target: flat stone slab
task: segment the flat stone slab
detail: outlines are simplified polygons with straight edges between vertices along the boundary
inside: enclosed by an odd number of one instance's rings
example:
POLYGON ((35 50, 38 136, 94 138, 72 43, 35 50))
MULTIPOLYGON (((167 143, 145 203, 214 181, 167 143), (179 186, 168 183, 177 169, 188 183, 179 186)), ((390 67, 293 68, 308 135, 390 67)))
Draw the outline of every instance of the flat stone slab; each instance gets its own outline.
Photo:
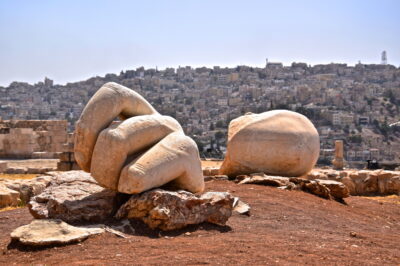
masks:
POLYGON ((99 234, 105 232, 105 228, 89 228, 75 227, 68 224, 58 219, 52 219, 48 220, 33 220, 30 224, 19 227, 11 233, 11 239, 17 240, 26 245, 39 246, 44 246, 58 244, 67 244, 84 240, 85 239, 92 235, 99 234))
POLYGON ((234 198, 228 192, 208 192, 198 196, 186 191, 181 190, 176 192, 168 191, 160 189, 156 189, 136 195, 133 195, 118 211, 115 217, 119 219, 128 218, 140 219, 152 229, 160 229, 165 231, 170 230, 179 229, 191 224, 198 224, 204 222, 208 222, 220 225, 224 225, 232 214, 234 198))
POLYGON ((243 180, 238 183, 241 184, 255 184, 271 186, 275 186, 277 187, 289 185, 290 182, 288 177, 274 176, 265 175, 264 173, 256 173, 254 174, 249 175, 251 176, 246 176, 243 180))

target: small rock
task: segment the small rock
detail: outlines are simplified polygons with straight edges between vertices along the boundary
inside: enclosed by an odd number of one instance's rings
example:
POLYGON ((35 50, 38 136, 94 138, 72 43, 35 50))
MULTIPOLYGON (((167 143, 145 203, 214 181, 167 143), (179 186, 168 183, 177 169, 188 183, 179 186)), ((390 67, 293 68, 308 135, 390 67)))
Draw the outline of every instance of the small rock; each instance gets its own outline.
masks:
POLYGON ((8 188, 8 187, 5 186, 0 184, 0 208, 10 206, 16 206, 18 205, 20 201, 19 192, 16 191, 8 188))
POLYGON ((253 174, 249 175, 251 176, 244 178, 241 182, 240 180, 239 184, 256 184, 263 185, 280 187, 281 186, 285 186, 289 184, 290 182, 288 177, 274 176, 268 176, 262 173, 257 173, 253 174))
POLYGON ((11 233, 11 238, 17 240, 26 245, 39 246, 43 246, 57 244, 66 244, 83 240, 87 238, 91 235, 99 234, 104 232, 104 229, 100 228, 89 228, 75 227, 68 224, 60 220, 56 219, 54 220, 33 220, 30 224, 19 227, 11 233))
POLYGON ((1 183, 8 188, 16 191, 19 192, 19 196, 22 202, 25 203, 29 202, 30 198, 34 196, 39 194, 47 187, 50 182, 52 178, 52 176, 41 176, 31 179, 22 179, 6 180, 2 180, 1 183))
POLYGON ((310 180, 312 181, 305 182, 301 182, 299 185, 303 191, 328 199, 332 199, 332 196, 329 189, 324 185, 314 180, 310 180))
POLYGON ((133 195, 118 211, 115 217, 119 219, 126 218, 130 219, 135 218, 141 219, 145 223, 152 229, 158 228, 165 231, 182 228, 190 224, 198 224, 203 222, 207 222, 224 225, 231 215, 233 207, 233 198, 229 193, 223 192, 207 192, 200 196, 197 196, 189 192, 181 190, 175 192, 159 189, 155 189, 137 195, 133 195))
POLYGON ((323 180, 318 179, 314 180, 316 181, 320 184, 321 184, 327 187, 330 191, 330 193, 334 198, 339 199, 345 198, 350 196, 349 190, 346 185, 340 182, 332 180, 323 180))
POLYGON ((234 198, 233 209, 234 211, 240 214, 247 215, 251 214, 250 213, 251 207, 246 203, 242 201, 237 197, 234 198))

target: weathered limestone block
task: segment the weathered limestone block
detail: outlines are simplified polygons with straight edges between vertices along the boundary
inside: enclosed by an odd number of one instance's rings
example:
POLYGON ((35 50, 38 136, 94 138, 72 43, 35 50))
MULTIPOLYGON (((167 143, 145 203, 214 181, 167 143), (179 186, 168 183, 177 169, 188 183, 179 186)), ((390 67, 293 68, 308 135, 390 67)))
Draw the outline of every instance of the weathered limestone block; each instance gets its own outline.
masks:
POLYGON ((224 225, 232 213, 234 199, 229 193, 223 192, 208 192, 200 196, 197 196, 189 192, 183 191, 172 192, 159 189, 156 189, 132 196, 125 204, 121 206, 116 215, 117 219, 130 218, 135 218, 140 219, 153 229, 158 228, 162 230, 172 230, 181 228, 191 224, 198 224, 204 222, 208 222, 221 225, 224 225))
POLYGON ((63 152, 59 154, 59 158, 61 162, 70 162, 71 153, 69 152, 63 152))
MULTIPOLYGON (((7 168, 7 164, 8 166, 7 162, 0 161, 0 173, 2 173, 6 172, 7 168)), ((1 139, 0 141, 1 143, 1 139)))
POLYGON ((42 246, 58 244, 66 244, 81 241, 87 238, 92 235, 100 234, 105 232, 105 229, 99 227, 89 228, 75 227, 68 224, 60 220, 56 219, 52 219, 50 220, 33 220, 30 224, 19 227, 14 230, 11 234, 11 239, 17 240, 26 245, 38 246, 42 246))
POLYGON ((290 181, 294 183, 302 190, 311 194, 317 195, 317 196, 328 199, 332 199, 333 197, 330 192, 330 189, 316 180, 309 180, 301 178, 290 178, 290 181))
POLYGON ((332 180, 322 180, 316 179, 315 181, 329 189, 330 193, 333 197, 338 199, 345 198, 350 196, 349 190, 346 185, 340 182, 332 180))
POLYGON ((57 170, 60 171, 70 171, 72 169, 72 165, 71 162, 69 162, 61 161, 57 163, 57 170))
POLYGON ((305 174, 310 171, 317 161, 319 154, 319 135, 313 124, 304 116, 294 112, 283 110, 276 110, 258 114, 253 114, 245 115, 231 121, 228 133, 227 153, 219 173, 231 176, 261 172, 272 175, 289 176, 300 176, 305 174))
POLYGON ((31 179, 16 179, 12 180, 8 179, 0 179, 0 183, 10 189, 19 193, 18 199, 23 203, 27 203, 32 197, 39 194, 47 187, 51 180, 52 176, 48 176, 44 175, 45 176, 41 176, 31 179))
POLYGON ((53 176, 51 183, 42 193, 32 198, 28 205, 30 211, 33 216, 38 219, 51 218, 60 219, 69 223, 74 223, 86 221, 100 221, 112 216, 118 203, 119 199, 116 192, 101 187, 89 174, 82 171, 71 171, 67 172, 51 173, 53 176))
POLYGON ((19 192, 16 191, 11 189, 1 184, 0 185, 0 208, 11 206, 16 206, 20 203, 19 192))
POLYGON ((346 185, 351 195, 375 195, 400 194, 400 185, 399 181, 400 171, 374 170, 352 170, 340 171, 320 169, 318 170, 314 170, 306 176, 309 180, 320 179, 333 180, 341 182, 346 185))
POLYGON ((132 194, 139 193, 163 185, 172 181, 180 188, 193 192, 201 192, 204 188, 204 183, 199 155, 196 143, 190 138, 184 135, 182 128, 176 120, 171 117, 160 115, 142 96, 131 90, 115 83, 107 83, 98 90, 88 103, 76 125, 75 138, 75 158, 80 167, 85 171, 90 172, 100 185, 106 188, 125 193, 132 194), (122 118, 122 122, 112 123, 116 117, 122 118))

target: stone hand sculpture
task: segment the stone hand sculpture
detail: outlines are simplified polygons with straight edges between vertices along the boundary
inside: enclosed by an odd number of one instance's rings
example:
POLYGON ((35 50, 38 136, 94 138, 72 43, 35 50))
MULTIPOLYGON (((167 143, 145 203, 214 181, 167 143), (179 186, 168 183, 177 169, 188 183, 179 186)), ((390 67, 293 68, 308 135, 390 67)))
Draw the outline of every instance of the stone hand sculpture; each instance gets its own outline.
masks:
POLYGON ((318 132, 310 120, 304 116, 295 112, 283 110, 275 110, 257 114, 247 114, 231 121, 229 126, 228 135, 227 152, 223 163, 220 169, 220 174, 234 176, 259 172, 263 172, 267 174, 285 176, 300 176, 305 174, 310 171, 318 160, 320 143, 318 132))
POLYGON ((124 193, 133 194, 142 192, 163 185, 172 181, 177 187, 196 193, 204 190, 204 180, 197 145, 193 140, 184 134, 180 125, 174 118, 159 114, 144 98, 134 91, 115 83, 105 83, 90 100, 84 109, 79 120, 76 125, 75 136, 75 158, 80 167, 85 171, 91 173, 98 183, 104 187, 124 193), (116 117, 120 118, 122 122, 113 122, 116 117))

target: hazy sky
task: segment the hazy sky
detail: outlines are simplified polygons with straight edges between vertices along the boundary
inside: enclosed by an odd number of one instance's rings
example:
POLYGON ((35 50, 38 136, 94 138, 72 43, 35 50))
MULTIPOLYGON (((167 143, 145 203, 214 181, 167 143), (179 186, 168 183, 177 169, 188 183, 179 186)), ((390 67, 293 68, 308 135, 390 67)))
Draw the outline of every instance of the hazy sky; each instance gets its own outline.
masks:
POLYGON ((102 75, 142 66, 162 69, 168 66, 230 66, 243 65, 264 66, 266 58, 288 64, 294 61, 312 64, 338 62, 354 65, 359 60, 364 63, 380 63, 380 53, 386 49, 389 63, 400 66, 400 0, 353 0, 265 1, 206 0, 158 1, 86 0, 44 1, 0 0, 0 85, 7 86, 12 81, 38 82, 46 76, 61 84, 85 79, 95 75, 102 75))

